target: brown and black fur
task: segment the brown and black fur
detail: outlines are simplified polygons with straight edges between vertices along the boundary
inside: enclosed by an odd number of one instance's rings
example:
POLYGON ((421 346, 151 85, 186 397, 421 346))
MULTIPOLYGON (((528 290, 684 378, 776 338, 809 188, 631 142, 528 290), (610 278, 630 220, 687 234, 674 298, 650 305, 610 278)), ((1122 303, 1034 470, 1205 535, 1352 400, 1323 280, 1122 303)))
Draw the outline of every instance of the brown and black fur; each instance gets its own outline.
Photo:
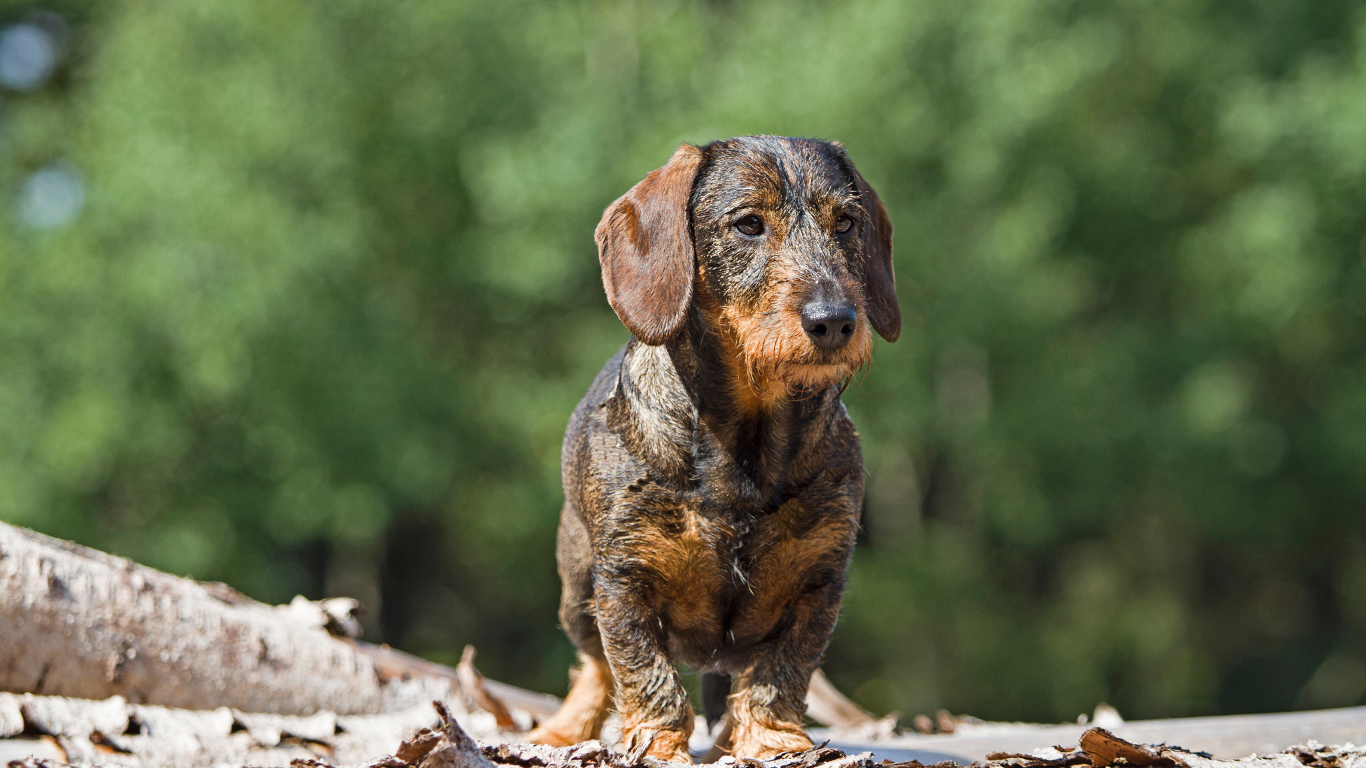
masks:
POLYGON ((680 150, 669 161, 608 208, 596 233, 607 297, 634 337, 600 372, 571 419, 562 450, 565 495, 557 551, 563 589, 560 619, 584 663, 561 712, 530 735, 533 741, 565 745, 595 737, 613 703, 623 718, 622 748, 685 763, 694 714, 674 663, 731 675, 732 754, 760 758, 811 746, 801 726, 806 688, 835 624, 857 529, 863 492, 863 469, 857 434, 839 398, 843 385, 870 360, 871 330, 892 342, 901 331, 891 260, 891 226, 881 203, 837 143, 754 135, 680 150), (857 312, 839 349, 820 348, 803 324, 804 309, 825 296, 857 312), (743 233, 753 215, 763 220, 759 235, 743 233))

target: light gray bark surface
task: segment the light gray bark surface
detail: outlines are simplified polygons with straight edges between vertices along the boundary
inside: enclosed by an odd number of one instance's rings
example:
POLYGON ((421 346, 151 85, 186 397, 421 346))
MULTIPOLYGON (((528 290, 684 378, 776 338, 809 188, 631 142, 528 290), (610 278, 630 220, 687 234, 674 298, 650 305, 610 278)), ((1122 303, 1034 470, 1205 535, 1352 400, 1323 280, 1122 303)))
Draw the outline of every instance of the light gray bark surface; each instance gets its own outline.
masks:
MULTIPOLYGON (((464 710, 456 700, 385 715, 339 716, 323 711, 308 717, 250 714, 230 710, 188 711, 132 704, 118 698, 98 702, 26 695, 0 694, 0 711, 19 712, 18 724, 37 757, 10 762, 11 768, 60 768, 69 764, 129 768, 237 768, 241 766, 365 766, 375 768, 667 768, 667 764, 636 754, 624 754, 595 741, 562 748, 500 742, 518 735, 499 730, 494 714, 464 710)), ((1311 742, 1273 754, 1221 760, 1169 745, 1146 746, 1125 740, 1104 729, 1094 728, 1081 732, 1071 747, 1047 748, 1028 754, 992 753, 976 764, 982 768, 1111 768, 1149 766, 1157 768, 1366 768, 1366 750, 1352 746, 1328 747, 1311 742)), ((849 755, 838 749, 818 747, 806 752, 761 761, 724 759, 713 768, 890 768, 871 752, 849 755)), ((0 738, 0 754, 19 741, 0 738)), ((895 762, 893 768, 920 768, 920 763, 895 762)))
MULTIPOLYGON (((430 702, 394 713, 370 715, 338 715, 325 709, 306 717, 244 712, 224 707, 211 710, 188 710, 130 703, 120 697, 97 701, 59 697, 0 693, 0 710, 19 715, 0 735, 0 753, 16 759, 30 752, 65 763, 136 768, 210 768, 216 766, 286 766, 294 760, 325 760, 334 765, 363 765, 395 753, 403 741, 423 729, 439 727, 440 719, 430 702)), ((466 710, 459 700, 448 699, 447 703, 461 726, 482 738, 496 741, 500 735, 493 714, 466 710)))
POLYGON ((350 601, 296 602, 288 606, 270 606, 251 600, 221 584, 206 584, 169 575, 124 559, 0 523, 0 690, 99 699, 120 695, 131 701, 194 709, 232 707, 245 711, 308 715, 324 708, 341 714, 395 712, 446 695, 451 683, 435 677, 385 678, 367 653, 329 634, 326 625, 345 631, 350 601))

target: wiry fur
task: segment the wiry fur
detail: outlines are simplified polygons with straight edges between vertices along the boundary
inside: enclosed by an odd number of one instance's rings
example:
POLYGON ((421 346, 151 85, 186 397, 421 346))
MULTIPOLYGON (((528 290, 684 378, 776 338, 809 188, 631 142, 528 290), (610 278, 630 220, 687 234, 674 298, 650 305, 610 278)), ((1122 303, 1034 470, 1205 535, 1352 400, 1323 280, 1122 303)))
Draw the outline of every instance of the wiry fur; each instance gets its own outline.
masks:
POLYGON ((594 737, 612 700, 623 716, 623 748, 683 762, 694 715, 674 663, 732 675, 733 754, 761 758, 811 745, 801 727, 806 688, 835 624, 863 501, 863 472, 857 434, 838 398, 844 384, 871 360, 871 329, 892 341, 900 330, 891 263, 891 228, 881 204, 838 144, 758 135, 680 149, 668 163, 609 207, 597 232, 605 286, 614 309, 636 337, 607 363, 572 416, 561 457, 566 495, 556 554, 564 587, 559 617, 586 664, 560 713, 530 735, 534 741, 563 745, 594 737), (838 294, 854 306, 859 320, 849 344, 832 352, 815 347, 802 328, 801 309, 817 290, 838 294), (763 216, 763 236, 742 237, 734 223, 746 213, 763 216), (836 232, 841 215, 855 222, 847 233, 836 232))

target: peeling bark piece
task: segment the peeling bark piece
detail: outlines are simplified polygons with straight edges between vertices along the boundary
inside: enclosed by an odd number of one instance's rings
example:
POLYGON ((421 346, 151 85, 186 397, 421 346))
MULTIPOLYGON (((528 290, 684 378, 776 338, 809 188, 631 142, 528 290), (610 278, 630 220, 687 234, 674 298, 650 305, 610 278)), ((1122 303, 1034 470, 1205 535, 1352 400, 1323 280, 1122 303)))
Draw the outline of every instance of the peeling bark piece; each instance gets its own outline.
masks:
POLYGON ((487 690, 483 676, 472 663, 476 653, 474 645, 467 645, 464 649, 457 671, 461 691, 469 700, 471 705, 487 711, 493 715, 500 730, 511 732, 520 732, 522 728, 513 717, 506 705, 487 690))
POLYGON ((129 730, 118 739, 123 746, 138 757, 143 768, 155 766, 191 766, 200 765, 212 759, 223 759, 248 754, 248 733, 232 734, 233 720, 231 712, 226 708, 204 711, 178 710, 149 705, 131 705, 129 719, 129 730))
POLYGON ((245 728, 260 746, 278 746, 283 738, 290 737, 321 743, 328 743, 337 732, 338 719, 334 713, 324 710, 307 717, 291 717, 265 713, 246 713, 234 710, 232 714, 235 723, 245 728))
POLYGON ((485 756, 478 745, 460 726, 444 705, 436 700, 433 704, 441 719, 440 738, 431 750, 416 764, 418 768, 494 768, 493 764, 485 756))
POLYGON ((358 763, 373 760, 380 756, 395 753, 404 741, 425 730, 429 730, 439 724, 439 719, 431 705, 423 705, 395 714, 367 716, 347 716, 338 718, 339 733, 335 740, 338 750, 335 757, 338 762, 358 763))
MULTIPOLYGON (((827 747, 825 743, 806 751, 791 755, 793 768, 814 768, 846 757, 845 753, 839 749, 827 747)), ((770 762, 779 762, 775 760, 770 762)))
POLYGON ((1063 747, 1053 747, 1051 751, 1058 753, 1058 757, 1052 757, 1045 755, 1002 752, 990 753, 986 755, 986 762, 1005 766, 1035 768, 1061 768, 1067 766, 1092 765, 1091 756, 1085 752, 1075 748, 1063 747))
POLYGON ((1285 751, 1301 763, 1309 768, 1366 768, 1366 747, 1357 748, 1350 745, 1346 747, 1334 747, 1322 745, 1312 741, 1304 745, 1298 745, 1285 751))
POLYGON ((20 706, 21 698, 10 693, 0 693, 0 739, 20 735, 24 730, 24 720, 20 706))
POLYGON ((444 741, 435 749, 419 764, 417 768, 494 768, 480 753, 462 749, 448 742, 444 741))
POLYGON ((1081 736, 1079 746, 1090 758, 1091 764, 1097 768, 1104 768, 1119 762, 1135 766, 1174 765, 1174 761, 1147 748, 1127 741, 1116 736, 1104 728, 1091 728, 1081 736))
POLYGON ((536 744, 501 744, 489 746, 484 749, 486 757, 501 765, 511 765, 526 768, 555 765, 572 761, 577 759, 585 764, 594 765, 605 762, 608 750, 599 742, 589 741, 574 747, 554 747, 536 744), (589 748, 585 757, 575 758, 576 750, 589 748))
POLYGON ((87 738, 94 732, 115 735, 124 733, 129 724, 129 714, 128 703, 119 695, 97 702, 54 696, 35 696, 27 694, 21 698, 20 707, 26 725, 41 733, 72 738, 87 738))
POLYGON ((865 752, 845 757, 823 764, 828 768, 874 768, 875 764, 871 752, 865 752))
POLYGON ((447 741, 462 749, 479 753, 481 765, 491 766, 483 756, 477 743, 464 731, 445 705, 440 701, 433 701, 432 704, 441 719, 441 729, 447 741))
MULTIPOLYGON (((360 608, 360 603, 353 598, 341 597, 312 601, 298 594, 287 606, 277 606, 277 610, 284 611, 301 622, 324 629, 332 636, 347 638, 359 638, 362 633, 361 625, 355 615, 360 608)), ((227 585, 219 585, 225 589, 227 585)))
POLYGON ((393 757, 404 764, 411 764, 421 760, 435 748, 442 737, 440 733, 427 729, 423 729, 411 739, 403 742, 395 753, 393 757))

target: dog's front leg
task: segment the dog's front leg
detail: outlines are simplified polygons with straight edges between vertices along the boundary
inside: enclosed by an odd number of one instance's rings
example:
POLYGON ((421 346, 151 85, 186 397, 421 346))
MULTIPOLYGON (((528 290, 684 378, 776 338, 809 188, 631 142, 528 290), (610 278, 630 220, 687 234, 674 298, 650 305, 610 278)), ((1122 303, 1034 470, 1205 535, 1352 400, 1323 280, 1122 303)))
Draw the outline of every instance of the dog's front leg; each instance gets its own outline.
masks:
POLYGON ((625 579, 599 579, 597 591, 598 619, 606 653, 616 682, 616 704, 622 719, 622 734, 617 749, 628 754, 643 754, 663 760, 691 763, 687 748, 694 722, 693 710, 677 671, 667 655, 661 621, 641 595, 638 586, 625 579))
POLYGON ((838 614, 840 596, 834 584, 799 597, 792 609, 794 622, 787 631, 755 648, 745 669, 735 680, 728 708, 733 725, 730 752, 735 757, 765 759, 781 753, 806 750, 814 745, 801 726, 805 710, 805 698, 812 674, 825 650, 838 614))

